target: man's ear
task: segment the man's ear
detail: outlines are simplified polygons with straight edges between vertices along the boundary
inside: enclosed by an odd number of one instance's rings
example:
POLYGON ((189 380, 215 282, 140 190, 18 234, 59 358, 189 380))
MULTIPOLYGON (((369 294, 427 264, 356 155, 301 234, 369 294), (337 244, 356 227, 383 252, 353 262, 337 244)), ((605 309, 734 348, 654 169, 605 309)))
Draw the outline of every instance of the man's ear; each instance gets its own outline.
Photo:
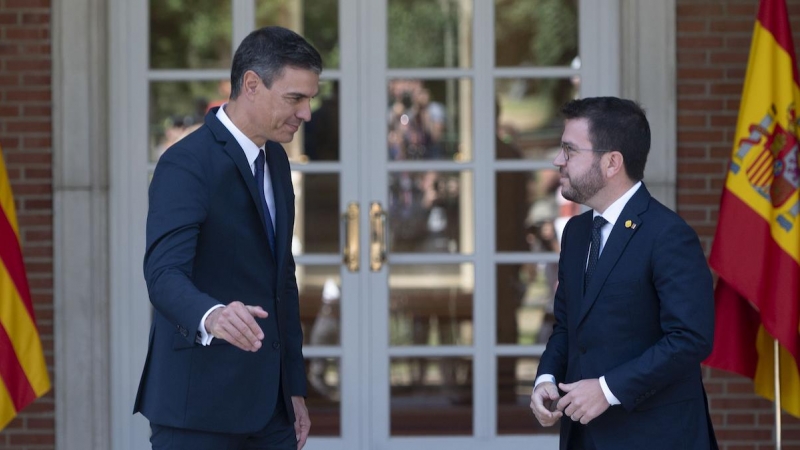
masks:
POLYGON ((242 86, 244 94, 248 96, 254 95, 256 90, 258 86, 261 81, 259 76, 254 72, 252 70, 248 70, 243 77, 243 81, 242 86))
POLYGON ((620 174, 625 174, 624 162, 624 158, 622 154, 618 151, 611 151, 606 154, 605 174, 607 178, 612 178, 620 174))

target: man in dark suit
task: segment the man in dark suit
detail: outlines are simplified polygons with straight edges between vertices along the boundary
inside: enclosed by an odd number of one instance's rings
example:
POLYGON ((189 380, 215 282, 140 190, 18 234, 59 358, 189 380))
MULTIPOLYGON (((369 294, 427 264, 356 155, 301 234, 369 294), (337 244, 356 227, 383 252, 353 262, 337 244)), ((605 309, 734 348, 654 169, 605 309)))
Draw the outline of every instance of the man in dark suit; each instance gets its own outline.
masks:
POLYGON ((712 278, 696 234, 679 216, 652 198, 641 181, 650 145, 650 129, 643 110, 633 101, 607 97, 572 100, 561 110, 566 119, 560 151, 553 163, 560 169, 562 196, 593 209, 569 220, 564 230, 554 308, 556 323, 540 362, 530 405, 541 425, 549 427, 561 419, 560 449, 633 449, 664 450, 717 448, 710 421, 699 364, 712 350, 714 320, 712 278))
POLYGON ((290 142, 301 123, 310 120, 310 99, 317 94, 322 61, 317 51, 296 33, 276 26, 256 30, 244 39, 234 55, 231 73, 232 92, 228 103, 209 112, 200 128, 170 148, 159 160, 150 186, 144 273, 154 310, 148 353, 134 409, 150 419, 152 449, 302 449, 311 425, 305 404, 306 384, 295 268, 291 248, 294 220, 294 196, 288 159, 280 143, 290 142))

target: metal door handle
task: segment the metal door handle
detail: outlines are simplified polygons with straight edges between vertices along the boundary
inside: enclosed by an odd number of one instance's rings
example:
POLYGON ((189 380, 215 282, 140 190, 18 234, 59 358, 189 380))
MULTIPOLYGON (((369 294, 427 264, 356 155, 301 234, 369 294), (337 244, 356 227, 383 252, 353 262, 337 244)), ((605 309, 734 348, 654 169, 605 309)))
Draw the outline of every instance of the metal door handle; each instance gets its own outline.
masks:
POLYGON ((387 252, 386 213, 382 208, 379 202, 372 202, 370 208, 370 265, 370 270, 375 272, 380 271, 387 258, 387 252))
POLYGON ((350 272, 359 272, 359 266, 360 253, 359 242, 359 223, 360 209, 358 203, 352 202, 348 204, 346 212, 342 214, 342 231, 344 235, 343 244, 343 262, 347 267, 350 272))

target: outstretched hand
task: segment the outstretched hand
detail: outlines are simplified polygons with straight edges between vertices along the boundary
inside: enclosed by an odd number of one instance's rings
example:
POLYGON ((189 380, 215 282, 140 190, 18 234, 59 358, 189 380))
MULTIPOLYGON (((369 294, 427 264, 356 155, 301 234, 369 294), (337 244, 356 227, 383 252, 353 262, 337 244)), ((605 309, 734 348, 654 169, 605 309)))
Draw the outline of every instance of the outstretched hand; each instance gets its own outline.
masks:
POLYGON ((222 339, 243 350, 253 352, 257 351, 261 347, 264 334, 254 318, 267 318, 269 314, 259 306, 245 305, 241 302, 235 301, 223 307, 213 310, 207 317, 205 323, 206 330, 216 338, 222 339))

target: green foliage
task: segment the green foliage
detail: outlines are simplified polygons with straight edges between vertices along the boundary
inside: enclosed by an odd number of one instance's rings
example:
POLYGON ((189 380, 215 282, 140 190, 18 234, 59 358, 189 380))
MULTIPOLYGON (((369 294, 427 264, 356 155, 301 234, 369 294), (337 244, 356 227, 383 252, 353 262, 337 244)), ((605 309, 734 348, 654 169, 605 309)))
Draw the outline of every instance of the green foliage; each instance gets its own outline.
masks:
POLYGON ((456 65, 456 49, 452 50, 454 56, 448 58, 444 51, 448 32, 452 34, 454 44, 457 38, 459 1, 455 0, 389 0, 387 13, 388 29, 387 39, 388 45, 388 66, 394 68, 435 67, 451 67, 456 65))

